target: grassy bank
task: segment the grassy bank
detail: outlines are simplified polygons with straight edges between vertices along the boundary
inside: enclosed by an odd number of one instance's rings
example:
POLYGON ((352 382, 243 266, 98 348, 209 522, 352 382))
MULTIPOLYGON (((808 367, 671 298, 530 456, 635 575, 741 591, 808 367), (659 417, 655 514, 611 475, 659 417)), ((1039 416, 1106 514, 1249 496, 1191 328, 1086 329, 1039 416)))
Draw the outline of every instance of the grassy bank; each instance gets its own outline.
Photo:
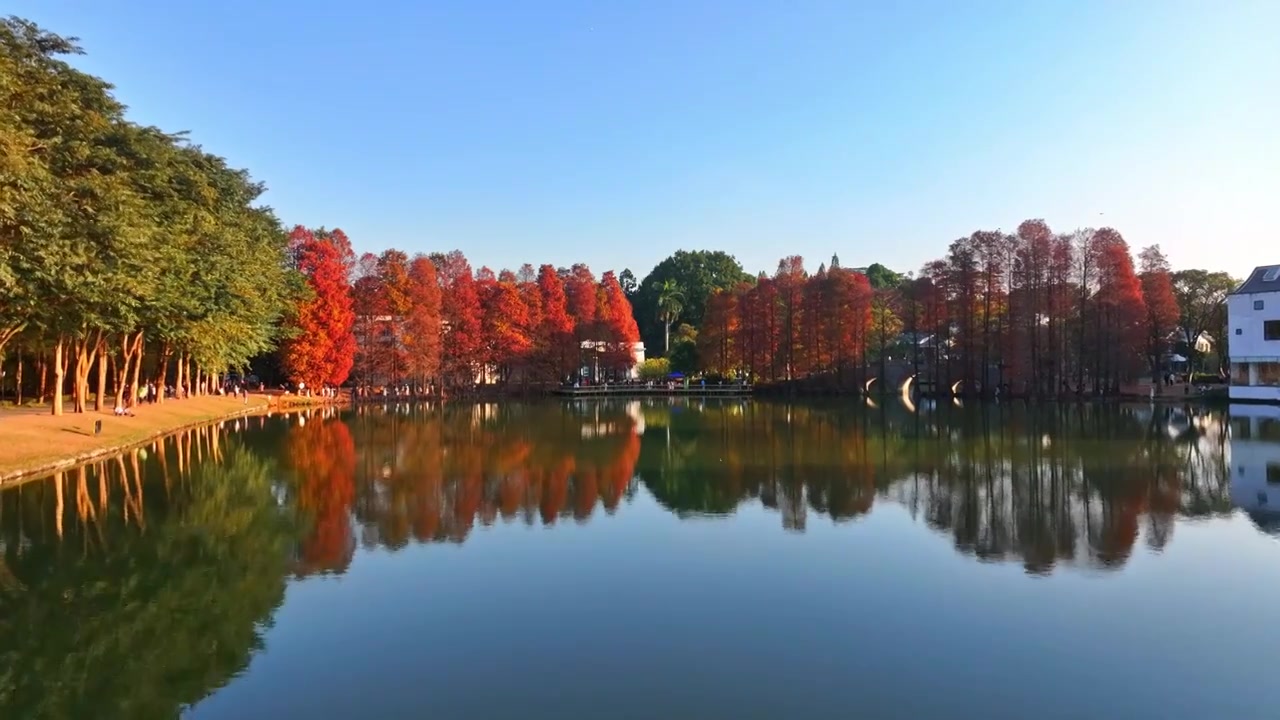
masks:
POLYGON ((234 415, 267 409, 267 398, 261 395, 251 395, 247 404, 241 399, 215 396, 166 401, 162 404, 139 406, 132 417, 118 417, 108 412, 100 413, 68 414, 58 417, 50 416, 47 409, 20 408, 0 410, 0 485, 24 477, 52 472, 60 467, 135 444, 184 427, 209 422, 234 415), (102 433, 94 435, 95 422, 101 420, 102 433))

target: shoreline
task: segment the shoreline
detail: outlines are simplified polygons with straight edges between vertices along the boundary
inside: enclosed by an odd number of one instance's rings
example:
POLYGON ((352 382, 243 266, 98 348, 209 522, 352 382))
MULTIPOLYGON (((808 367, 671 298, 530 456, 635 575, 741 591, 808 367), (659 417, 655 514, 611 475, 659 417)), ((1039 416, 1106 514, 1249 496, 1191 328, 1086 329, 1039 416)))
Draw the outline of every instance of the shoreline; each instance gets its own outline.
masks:
POLYGON ((203 396, 178 400, 171 399, 159 404, 145 404, 134 408, 135 416, 119 417, 110 412, 69 413, 59 416, 22 409, 0 409, 0 489, 23 481, 52 474, 106 456, 115 454, 177 432, 238 417, 320 406, 345 405, 343 396, 335 399, 305 398, 251 393, 247 401, 225 396, 203 396), (101 434, 94 434, 95 424, 102 421, 101 434))

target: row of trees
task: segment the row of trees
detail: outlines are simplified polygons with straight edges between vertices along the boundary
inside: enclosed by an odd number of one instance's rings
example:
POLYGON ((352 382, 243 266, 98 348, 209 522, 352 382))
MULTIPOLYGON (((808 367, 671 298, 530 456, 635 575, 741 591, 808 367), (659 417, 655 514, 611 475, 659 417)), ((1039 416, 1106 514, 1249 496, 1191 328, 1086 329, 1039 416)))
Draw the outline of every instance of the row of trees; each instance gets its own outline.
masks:
POLYGON ((76 411, 102 406, 110 384, 119 405, 128 386, 137 387, 145 364, 158 385, 197 386, 205 373, 245 364, 249 358, 273 348, 282 318, 300 290, 286 259, 286 238, 271 210, 256 204, 264 186, 181 136, 129 122, 106 81, 75 69, 62 58, 81 52, 74 39, 59 37, 22 19, 0 20, 0 156, 6 181, 0 199, 0 366, 13 370, 21 394, 25 371, 37 374, 41 394, 51 396, 53 414, 63 413, 63 389, 69 386, 76 411))
POLYGON ((1056 234, 1041 220, 1027 220, 1013 234, 982 230, 952 243, 945 258, 928 263, 917 277, 882 276, 875 289, 865 273, 841 268, 837 260, 808 275, 799 256, 782 260, 775 274, 709 292, 697 338, 702 369, 725 374, 741 371, 758 380, 776 381, 844 371, 854 365, 884 364, 893 359, 912 363, 914 375, 935 381, 961 382, 969 393, 990 392, 1001 386, 1020 394, 1045 395, 1070 390, 1107 394, 1142 375, 1160 376, 1175 340, 1182 340, 1181 349, 1193 354, 1202 332, 1224 341, 1225 296, 1234 284, 1227 274, 1198 271, 1173 272, 1157 245, 1142 250, 1137 267, 1122 235, 1111 227, 1056 234))
POLYGON ((707 300, 703 326, 698 333, 699 358, 706 369, 727 374, 742 371, 753 379, 768 381, 791 379, 819 373, 843 373, 848 368, 865 361, 867 346, 874 332, 873 291, 865 274, 840 267, 835 257, 831 267, 821 266, 815 274, 806 273, 801 257, 794 256, 783 259, 772 277, 761 274, 754 283, 742 283, 732 290, 716 290, 707 300))
MULTIPOLYGON (((301 328, 300 338, 337 334, 350 343, 335 352, 315 354, 344 359, 314 374, 328 382, 340 382, 352 368, 360 384, 434 386, 454 391, 467 388, 477 382, 542 384, 567 379, 587 363, 604 375, 624 374, 634 363, 633 344, 640 339, 630 304, 615 274, 608 271, 598 280, 586 265, 557 269, 549 264, 496 274, 486 267, 475 272, 461 251, 411 257, 400 250, 388 250, 378 255, 364 254, 351 267, 349 288, 326 295, 335 312, 319 314, 301 328), (351 307, 351 322, 340 328, 322 327, 323 320, 345 312, 351 307)), ((301 341, 286 347, 286 365, 295 377, 309 376, 295 357, 310 357, 314 350, 301 341)))
POLYGON ((182 137, 128 121, 109 84, 70 65, 63 57, 81 52, 74 39, 59 37, 21 19, 0 21, 0 100, 8 110, 0 120, 0 144, 7 183, 0 201, 0 372, 21 402, 26 392, 50 399, 53 413, 61 415, 67 391, 77 412, 126 404, 131 387, 165 386, 196 393, 212 391, 220 375, 274 351, 288 380, 310 387, 343 384, 354 369, 362 380, 459 388, 480 381, 508 382, 516 375, 531 382, 561 379, 581 367, 584 344, 592 351, 591 364, 605 374, 621 373, 632 365, 632 344, 640 339, 629 300, 613 272, 597 280, 588 268, 523 267, 519 273, 474 272, 461 252, 413 257, 394 250, 358 258, 342 230, 283 229, 271 210, 257 203, 265 187, 182 137))

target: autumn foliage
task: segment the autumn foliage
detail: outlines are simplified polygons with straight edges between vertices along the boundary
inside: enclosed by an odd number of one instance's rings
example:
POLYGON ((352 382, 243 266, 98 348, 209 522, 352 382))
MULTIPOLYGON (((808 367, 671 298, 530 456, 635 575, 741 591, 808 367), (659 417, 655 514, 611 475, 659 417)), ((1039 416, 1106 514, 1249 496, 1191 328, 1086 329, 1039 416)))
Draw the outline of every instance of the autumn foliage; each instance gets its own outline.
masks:
POLYGON ((306 280, 311 295, 299 303, 292 318, 293 334, 282 346, 281 362, 292 381, 312 387, 343 384, 352 369, 356 347, 352 331, 355 319, 350 290, 349 274, 353 261, 350 243, 341 230, 314 232, 297 225, 290 235, 290 247, 297 270, 306 280))
POLYGON ((820 268, 816 274, 808 275, 799 256, 782 259, 773 278, 761 275, 754 284, 746 283, 731 291, 716 291, 707 299, 704 324, 697 338, 701 360, 706 370, 725 374, 742 369, 750 378, 766 381, 785 380, 826 373, 843 374, 847 368, 864 361, 871 320, 872 292, 866 275, 836 266, 820 268))
POLYGON ((466 390, 477 383, 508 384, 543 384, 561 381, 588 365, 605 377, 623 374, 634 364, 632 345, 640 339, 630 304, 615 275, 609 271, 598 281, 584 264, 559 270, 550 265, 521 267, 518 272, 474 269, 461 251, 410 258, 393 249, 377 257, 365 256, 357 265, 352 294, 357 317, 355 337, 358 347, 355 373, 361 386, 411 385, 423 389, 438 388, 448 393, 466 390))
POLYGON ((954 241, 943 258, 927 263, 918 274, 892 287, 873 289, 862 273, 841 268, 836 260, 810 274, 799 257, 783 258, 773 276, 763 275, 732 290, 717 290, 706 297, 704 322, 696 340, 703 370, 727 374, 739 372, 756 381, 775 382, 822 376, 845 382, 851 369, 860 369, 862 378, 876 377, 890 361, 911 364, 910 374, 935 387, 954 386, 961 394, 992 394, 999 388, 1008 393, 1038 396, 1068 392, 1111 394, 1144 375, 1159 375, 1178 330, 1179 308, 1168 264, 1156 246, 1142 251, 1140 274, 1124 237, 1113 228, 1079 230, 1069 234, 1055 234, 1042 219, 1024 221, 1014 232, 980 231, 954 241))

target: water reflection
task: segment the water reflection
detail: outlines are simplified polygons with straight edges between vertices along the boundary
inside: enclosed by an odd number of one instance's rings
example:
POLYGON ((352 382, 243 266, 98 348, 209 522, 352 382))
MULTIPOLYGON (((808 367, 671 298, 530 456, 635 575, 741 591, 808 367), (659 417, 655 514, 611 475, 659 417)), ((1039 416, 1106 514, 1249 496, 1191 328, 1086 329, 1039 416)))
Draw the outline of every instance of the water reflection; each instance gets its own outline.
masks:
POLYGON ((632 403, 615 404, 365 408, 352 416, 321 418, 293 425, 285 438, 285 464, 296 473, 296 505, 313 523, 300 551, 300 572, 340 572, 351 562, 357 533, 363 546, 398 549, 411 542, 463 541, 474 528, 501 520, 550 525, 568 517, 584 523, 598 510, 615 513, 620 501, 642 485, 660 504, 679 516, 731 514, 744 503, 759 503, 778 512, 784 529, 802 532, 814 516, 841 522, 869 513, 877 500, 900 503, 931 527, 950 536, 958 550, 984 560, 1017 560, 1033 573, 1049 573, 1058 563, 1082 563, 1102 569, 1122 566, 1140 539, 1157 551, 1172 541, 1174 517, 1204 517, 1231 512, 1228 432, 1221 415, 1172 407, 1063 406, 1047 411, 1018 406, 953 409, 922 415, 887 409, 854 409, 844 405, 794 405, 755 403, 632 403))
POLYGON ((1230 465, 1234 468, 1231 494, 1233 503, 1245 511, 1259 529, 1272 535, 1280 535, 1280 408, 1264 406, 1233 406, 1231 413, 1230 465))
POLYGON ((171 437, 138 450, 0 493, 0 718, 168 718, 211 693, 247 667, 252 653, 261 648, 264 625, 283 600, 293 532, 288 514, 280 511, 273 491, 271 462, 246 450, 218 426, 171 437))
POLYGON ((1280 409, 1234 408, 1231 415, 1166 406, 941 407, 917 414, 891 402, 872 409, 841 403, 792 405, 756 402, 676 402, 368 407, 343 415, 331 410, 237 421, 181 434, 119 456, 0 492, 0 717, 169 717, 213 692, 246 668, 292 579, 348 572, 360 551, 397 551, 413 544, 462 543, 486 525, 605 522, 641 494, 677 517, 731 517, 746 507, 769 507, 783 531, 803 533, 816 523, 855 522, 881 504, 900 506, 962 553, 981 561, 1016 562, 1033 574, 1047 574, 1064 565, 1116 570, 1144 545, 1157 552, 1175 542, 1176 521, 1227 515, 1239 506, 1267 533, 1280 527, 1280 409))

